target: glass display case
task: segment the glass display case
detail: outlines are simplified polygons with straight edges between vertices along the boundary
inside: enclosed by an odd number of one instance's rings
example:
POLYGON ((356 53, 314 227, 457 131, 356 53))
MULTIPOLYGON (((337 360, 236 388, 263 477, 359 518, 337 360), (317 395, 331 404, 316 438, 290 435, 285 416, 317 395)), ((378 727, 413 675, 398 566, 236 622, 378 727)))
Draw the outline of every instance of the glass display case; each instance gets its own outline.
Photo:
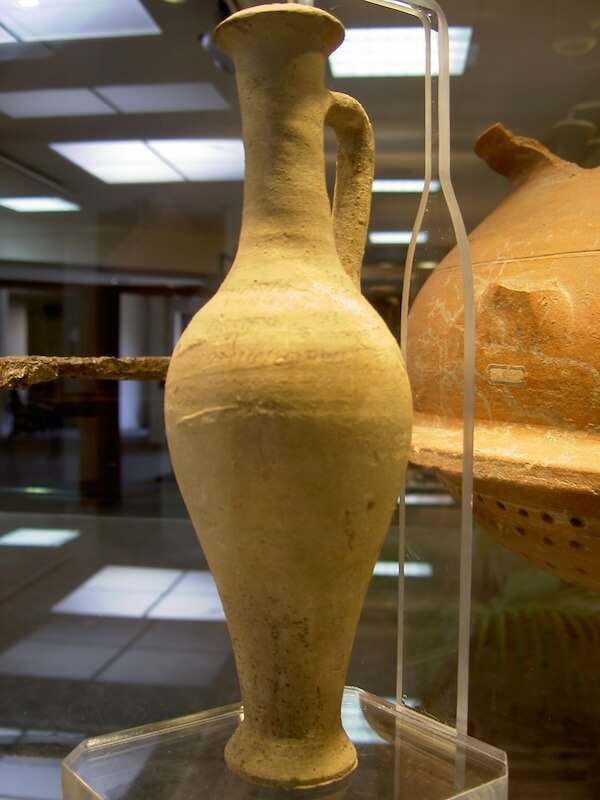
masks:
MULTIPOLYGON (((21 800, 59 800, 63 759, 66 799, 185 796, 216 774, 213 797, 275 797, 277 793, 240 782, 222 769, 222 746, 242 714, 232 651, 218 594, 177 488, 165 441, 162 379, 121 381, 62 378, 0 393, 0 795, 21 800)), ((0 356, 167 356, 194 313, 214 295, 235 257, 243 198, 240 120, 232 66, 212 41, 211 30, 226 14, 254 3, 242 1, 124 0, 59 9, 46 0, 33 3, 0 1, 0 356)), ((399 519, 395 516, 374 571, 359 624, 346 682, 343 721, 362 758, 356 777, 317 794, 394 799, 433 788, 432 797, 505 797, 507 752, 510 799, 584 800, 600 793, 599 594, 544 568, 544 559, 511 552, 478 524, 474 530, 468 735, 452 733, 456 699, 459 505, 433 467, 413 462, 407 473, 405 518, 402 694, 397 698, 399 519)), ((491 7, 463 0, 442 3, 451 29, 451 176, 468 232, 504 199, 508 184, 473 153, 474 142, 496 121, 589 171, 600 163, 600 14, 595 0, 524 6, 514 0, 491 7)), ((347 28, 347 46, 376 42, 361 64, 359 52, 328 66, 327 85, 358 98, 373 122, 376 143, 375 182, 361 290, 399 338, 403 269, 424 175, 422 66, 410 40, 419 26, 390 10, 357 0, 314 3, 337 16, 347 28), (386 41, 393 41, 392 68, 383 57, 386 41), (407 66, 400 65, 402 52, 412 53, 407 66)), ((435 182, 431 187, 410 288, 411 300, 455 243, 446 208, 435 182)), ((590 561, 587 545, 595 535, 593 507, 565 521, 585 550, 571 544, 570 553, 590 561)), ((335 172, 335 141, 325 132, 327 184, 335 172)), ((588 428, 597 429, 599 412, 592 395, 588 428)), ((599 259, 585 264, 592 281, 599 259)))

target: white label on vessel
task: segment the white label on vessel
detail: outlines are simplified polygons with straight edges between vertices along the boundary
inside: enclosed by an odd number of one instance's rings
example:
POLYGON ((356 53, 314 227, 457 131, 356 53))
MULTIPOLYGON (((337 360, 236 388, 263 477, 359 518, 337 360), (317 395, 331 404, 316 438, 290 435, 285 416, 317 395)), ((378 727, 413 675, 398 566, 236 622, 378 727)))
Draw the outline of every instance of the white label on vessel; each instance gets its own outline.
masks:
POLYGON ((490 364, 487 368, 487 375, 489 383, 496 385, 522 386, 526 384, 527 375, 527 371, 524 366, 520 366, 501 364, 490 364))

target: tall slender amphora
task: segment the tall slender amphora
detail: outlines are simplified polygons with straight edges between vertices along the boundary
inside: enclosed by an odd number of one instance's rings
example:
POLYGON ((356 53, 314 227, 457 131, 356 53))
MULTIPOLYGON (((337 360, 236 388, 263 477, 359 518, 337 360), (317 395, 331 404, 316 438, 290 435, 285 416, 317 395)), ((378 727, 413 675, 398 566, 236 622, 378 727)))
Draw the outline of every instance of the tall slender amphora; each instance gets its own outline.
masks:
POLYGON ((216 296, 196 314, 174 351, 166 382, 166 418, 169 444, 177 479, 224 605, 241 685, 244 719, 224 750, 227 764, 236 773, 255 782, 290 788, 316 786, 340 779, 356 767, 356 751, 341 727, 340 706, 353 638, 368 582, 391 518, 405 468, 411 417, 410 394, 401 354, 386 326, 359 293, 358 279, 369 209, 373 157, 371 128, 362 108, 350 97, 329 92, 324 85, 325 59, 343 38, 343 26, 326 12, 300 5, 277 4, 254 7, 231 16, 216 30, 216 41, 235 61, 247 162, 242 230, 235 263, 216 296), (336 129, 339 150, 333 221, 324 178, 323 124, 336 129))

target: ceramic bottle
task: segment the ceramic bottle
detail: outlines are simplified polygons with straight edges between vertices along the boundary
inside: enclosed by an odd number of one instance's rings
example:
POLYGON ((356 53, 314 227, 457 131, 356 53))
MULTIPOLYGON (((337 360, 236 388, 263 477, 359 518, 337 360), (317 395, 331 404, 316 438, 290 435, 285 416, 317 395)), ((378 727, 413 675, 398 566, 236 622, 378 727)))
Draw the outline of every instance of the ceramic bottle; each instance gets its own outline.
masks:
POLYGON ((244 720, 226 747, 225 758, 231 770, 255 782, 290 788, 317 786, 339 780, 356 767, 356 750, 341 727, 340 707, 351 648, 367 585, 392 516, 405 467, 410 433, 411 399, 402 357, 393 336, 359 292, 359 273, 368 221, 373 159, 372 135, 368 119, 357 101, 324 88, 325 58, 343 40, 343 26, 325 11, 293 4, 258 6, 232 15, 217 29, 215 40, 235 61, 246 156, 243 219, 238 251, 232 269, 214 298, 197 313, 177 345, 168 372, 165 398, 168 439, 176 477, 223 602, 235 656, 244 707, 244 720), (335 127, 339 148, 333 217, 326 188, 323 125, 335 127))

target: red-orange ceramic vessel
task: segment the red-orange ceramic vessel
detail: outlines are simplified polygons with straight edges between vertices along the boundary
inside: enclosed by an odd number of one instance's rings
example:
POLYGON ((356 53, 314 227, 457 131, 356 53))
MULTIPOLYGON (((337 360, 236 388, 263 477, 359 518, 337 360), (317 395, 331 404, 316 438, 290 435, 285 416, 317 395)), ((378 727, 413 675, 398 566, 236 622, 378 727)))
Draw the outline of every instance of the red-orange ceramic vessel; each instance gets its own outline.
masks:
MULTIPOLYGON (((585 169, 559 159, 536 141, 516 136, 497 124, 480 136, 475 151, 491 168, 510 179, 510 194, 470 235, 476 305, 475 517, 487 531, 510 549, 565 580, 600 591, 600 168, 585 169)), ((439 470, 453 493, 459 494, 461 473, 463 308, 457 249, 442 261, 418 295, 410 315, 408 364, 415 410, 412 461, 439 470)))

